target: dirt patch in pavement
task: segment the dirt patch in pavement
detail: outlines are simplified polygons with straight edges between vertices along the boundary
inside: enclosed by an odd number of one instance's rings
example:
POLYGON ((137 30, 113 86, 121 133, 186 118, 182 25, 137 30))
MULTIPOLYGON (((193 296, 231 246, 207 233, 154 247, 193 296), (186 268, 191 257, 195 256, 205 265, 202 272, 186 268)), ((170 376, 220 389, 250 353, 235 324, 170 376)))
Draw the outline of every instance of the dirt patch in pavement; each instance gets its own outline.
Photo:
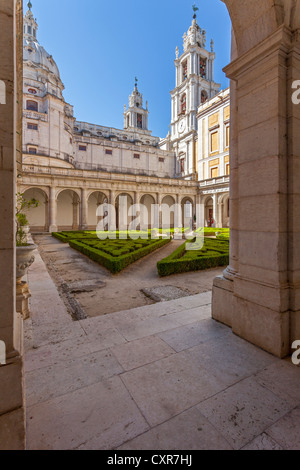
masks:
MULTIPOLYGON (((79 316, 92 317, 129 309, 155 303, 155 300, 169 300, 172 295, 172 287, 183 291, 182 295, 192 295, 211 290, 213 281, 216 276, 222 273, 224 268, 218 268, 202 271, 178 274, 162 278, 158 276, 156 265, 158 261, 172 253, 183 241, 175 240, 131 265, 117 275, 113 275, 107 270, 90 259, 49 235, 37 235, 33 238, 39 249, 40 253, 62 297, 70 309, 70 304, 79 305, 79 316), (141 290, 151 291, 153 288, 162 294, 160 298, 146 295, 141 290), (166 287, 165 292, 168 298, 164 298, 162 287, 166 287)), ((178 294, 178 290, 174 289, 174 299, 178 294)))

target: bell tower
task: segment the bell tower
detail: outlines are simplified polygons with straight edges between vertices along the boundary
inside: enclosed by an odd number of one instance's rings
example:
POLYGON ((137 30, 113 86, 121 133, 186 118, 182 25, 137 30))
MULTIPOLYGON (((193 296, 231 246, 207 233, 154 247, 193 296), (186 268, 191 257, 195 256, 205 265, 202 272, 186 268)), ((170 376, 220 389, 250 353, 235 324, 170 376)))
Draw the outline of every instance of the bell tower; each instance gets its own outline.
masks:
POLYGON ((193 176, 195 170, 194 159, 194 144, 197 131, 197 112, 199 105, 209 99, 213 98, 219 91, 221 85, 214 82, 214 64, 215 56, 213 39, 210 44, 210 52, 206 48, 206 31, 201 29, 197 23, 196 14, 197 9, 194 5, 194 14, 192 23, 187 33, 184 33, 183 40, 183 53, 179 56, 179 48, 176 46, 176 57, 175 61, 176 75, 176 85, 175 89, 171 91, 172 108, 171 113, 171 141, 178 157, 178 162, 177 173, 183 176, 193 176))
POLYGON ((37 40, 37 34, 38 26, 36 20, 35 20, 31 10, 32 8, 32 4, 30 0, 27 5, 28 6, 28 10, 24 18, 24 29, 23 34, 24 32, 24 38, 27 39, 35 41, 37 40))
POLYGON ((135 85, 134 89, 132 93, 129 97, 129 106, 128 110, 124 105, 124 130, 139 130, 148 131, 148 117, 149 113, 148 108, 148 102, 146 102, 146 108, 143 108, 143 95, 138 90, 137 84, 139 79, 135 78, 135 85))

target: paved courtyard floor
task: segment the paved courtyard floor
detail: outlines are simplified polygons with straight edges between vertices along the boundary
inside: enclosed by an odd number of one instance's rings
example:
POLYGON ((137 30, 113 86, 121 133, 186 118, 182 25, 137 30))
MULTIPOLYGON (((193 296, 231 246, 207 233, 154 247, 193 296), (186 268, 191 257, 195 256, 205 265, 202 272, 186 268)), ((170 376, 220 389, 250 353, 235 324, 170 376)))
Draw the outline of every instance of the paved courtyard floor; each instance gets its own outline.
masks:
POLYGON ((230 329, 211 320, 211 293, 207 292, 192 296, 74 322, 70 316, 41 258, 38 256, 29 273, 32 317, 25 325, 27 418, 27 449, 151 449, 155 450, 232 449, 300 449, 300 369, 287 360, 280 360, 233 335, 230 329))

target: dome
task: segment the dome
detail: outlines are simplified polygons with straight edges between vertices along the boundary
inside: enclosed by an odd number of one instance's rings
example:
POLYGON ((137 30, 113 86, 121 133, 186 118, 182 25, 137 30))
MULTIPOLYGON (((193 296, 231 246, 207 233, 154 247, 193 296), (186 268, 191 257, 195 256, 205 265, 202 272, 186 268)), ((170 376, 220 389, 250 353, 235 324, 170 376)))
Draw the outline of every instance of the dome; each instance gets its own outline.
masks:
POLYGON ((60 75, 59 70, 56 64, 51 55, 47 53, 47 51, 36 41, 38 40, 33 40, 29 38, 24 37, 23 46, 23 57, 24 61, 30 61, 46 70, 48 72, 53 73, 60 81, 60 75))
POLYGON ((37 33, 38 27, 37 23, 32 14, 31 9, 31 2, 28 3, 29 9, 26 14, 24 18, 24 28, 23 51, 23 58, 25 62, 27 61, 32 63, 37 66, 43 68, 46 72, 54 75, 61 82, 59 70, 53 58, 39 43, 37 39, 37 33))

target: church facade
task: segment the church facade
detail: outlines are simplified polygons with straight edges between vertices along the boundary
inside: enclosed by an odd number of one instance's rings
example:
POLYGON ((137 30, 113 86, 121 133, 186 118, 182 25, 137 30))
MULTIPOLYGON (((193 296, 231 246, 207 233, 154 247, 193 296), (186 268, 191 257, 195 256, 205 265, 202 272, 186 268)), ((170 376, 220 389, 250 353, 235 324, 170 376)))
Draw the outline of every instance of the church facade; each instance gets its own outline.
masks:
POLYGON ((188 32, 184 36, 183 55, 176 47, 176 87, 171 93, 172 112, 171 133, 164 139, 153 136, 148 127, 148 104, 139 90, 136 82, 129 99, 129 106, 124 106, 124 129, 119 129, 78 121, 74 116, 72 105, 65 102, 63 95, 64 86, 57 66, 53 58, 37 41, 38 26, 30 7, 24 18, 23 66, 23 170, 18 179, 18 188, 28 199, 34 197, 40 201, 40 206, 29 214, 29 221, 33 232, 50 232, 58 230, 93 229, 97 226, 97 207, 104 202, 119 208, 121 195, 127 198, 127 205, 144 204, 150 213, 147 223, 151 224, 151 207, 155 204, 161 206, 181 205, 184 220, 184 206, 189 205, 190 216, 195 219, 197 205, 204 205, 203 220, 197 221, 198 225, 229 226, 229 149, 226 145, 229 138, 229 91, 219 93, 220 85, 215 83, 213 77, 214 52, 212 41, 209 53, 206 49, 206 32, 199 27, 195 18, 188 32))

